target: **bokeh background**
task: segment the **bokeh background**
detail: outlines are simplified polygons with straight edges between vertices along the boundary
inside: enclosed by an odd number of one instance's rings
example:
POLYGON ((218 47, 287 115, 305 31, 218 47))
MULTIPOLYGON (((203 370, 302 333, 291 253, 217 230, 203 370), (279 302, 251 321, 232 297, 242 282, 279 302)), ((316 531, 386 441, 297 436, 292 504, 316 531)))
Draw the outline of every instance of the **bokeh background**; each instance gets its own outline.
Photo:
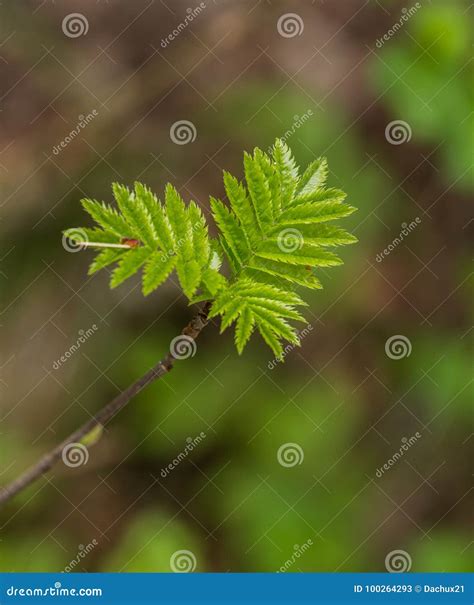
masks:
POLYGON ((111 201, 110 182, 142 180, 159 194, 171 180, 186 199, 196 199, 209 217, 209 195, 223 196, 222 168, 242 177, 242 153, 256 146, 266 149, 277 136, 285 138, 302 166, 322 154, 329 159, 331 185, 342 188, 359 211, 344 222, 361 242, 341 251, 346 265, 320 273, 325 289, 309 295, 310 330, 299 349, 289 351, 284 363, 272 364, 272 353, 255 335, 242 358, 237 355, 229 332, 220 337, 215 323, 201 335, 196 354, 141 394, 109 425, 84 465, 70 469, 62 463, 0 511, 0 563, 2 571, 169 571, 184 550, 184 567, 211 571, 384 571, 398 549, 403 567, 418 571, 466 571, 470 555, 470 447, 472 440, 469 261, 468 237, 472 189, 473 113, 468 2, 454 1, 349 1, 207 0, 196 14, 197 3, 166 0, 28 1, 1 4, 0 35, 1 338, 0 483, 11 480, 156 362, 192 314, 174 279, 145 300, 135 279, 110 292, 107 271, 88 277, 89 252, 70 253, 62 246, 62 229, 88 223, 78 201, 85 196, 111 201), (176 144, 169 133, 181 119, 192 123, 196 137, 185 144, 176 144), (206 436, 166 478, 162 470, 201 432, 206 436), (91 111, 95 117, 58 153, 53 150, 91 111), (277 453, 285 444, 295 444, 296 465, 282 466, 277 453), (376 472, 417 433, 402 456, 384 474, 376 472), (90 335, 64 364, 54 364, 86 332, 90 335), (79 12, 79 29, 68 30, 64 17, 79 12), (395 335, 400 343, 395 353, 386 344, 395 335), (417 226, 405 236, 400 233, 414 220, 417 226), (167 38, 188 16, 174 40, 167 38))

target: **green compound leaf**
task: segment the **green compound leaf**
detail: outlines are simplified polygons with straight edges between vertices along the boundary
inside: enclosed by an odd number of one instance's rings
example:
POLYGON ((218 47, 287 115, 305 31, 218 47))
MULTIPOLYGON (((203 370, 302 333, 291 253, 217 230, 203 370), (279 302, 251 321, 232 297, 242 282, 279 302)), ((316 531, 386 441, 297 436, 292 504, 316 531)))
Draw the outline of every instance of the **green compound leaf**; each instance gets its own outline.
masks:
POLYGON ((291 322, 305 320, 297 308, 306 304, 294 291, 298 286, 317 290, 323 286, 315 273, 319 268, 340 265, 343 261, 328 248, 356 243, 357 238, 333 222, 351 215, 356 209, 344 203, 345 195, 342 190, 326 187, 328 168, 326 158, 316 159, 301 173, 288 145, 277 139, 270 156, 257 148, 252 154, 244 153, 245 182, 241 182, 229 173, 224 171, 224 186, 228 203, 210 198, 211 212, 217 227, 217 240, 209 236, 207 221, 196 202, 185 203, 178 191, 170 184, 166 185, 163 204, 144 184, 135 183, 133 190, 116 183, 112 186, 117 208, 89 198, 81 202, 97 226, 74 229, 65 235, 81 247, 96 248, 97 254, 89 269, 90 274, 115 264, 110 283, 113 288, 143 269, 142 288, 144 295, 152 293, 175 272, 185 295, 193 303, 206 300, 212 303, 210 317, 221 317, 221 331, 235 323, 235 346, 240 354, 256 330, 278 358, 283 354, 282 340, 299 345, 296 331, 291 322), (223 258, 227 261, 227 270, 222 269, 223 258))

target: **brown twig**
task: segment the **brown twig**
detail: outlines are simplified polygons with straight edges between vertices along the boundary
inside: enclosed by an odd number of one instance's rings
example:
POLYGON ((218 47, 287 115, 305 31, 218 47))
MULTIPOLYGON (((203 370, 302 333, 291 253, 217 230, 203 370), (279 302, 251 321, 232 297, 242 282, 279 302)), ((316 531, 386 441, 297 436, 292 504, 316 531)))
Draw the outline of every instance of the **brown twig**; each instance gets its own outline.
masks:
MULTIPOLYGON (((162 360, 99 411, 96 415, 66 438, 63 442, 46 454, 36 463, 11 483, 0 489, 0 505, 4 504, 51 469, 54 464, 61 458, 64 448, 71 443, 78 443, 98 427, 102 427, 112 420, 118 412, 128 404, 131 399, 150 383, 168 373, 173 367, 176 358, 171 350, 162 360)), ((181 334, 195 340, 199 335, 201 331, 207 324, 211 303, 207 301, 202 309, 189 323, 182 331, 181 334)))

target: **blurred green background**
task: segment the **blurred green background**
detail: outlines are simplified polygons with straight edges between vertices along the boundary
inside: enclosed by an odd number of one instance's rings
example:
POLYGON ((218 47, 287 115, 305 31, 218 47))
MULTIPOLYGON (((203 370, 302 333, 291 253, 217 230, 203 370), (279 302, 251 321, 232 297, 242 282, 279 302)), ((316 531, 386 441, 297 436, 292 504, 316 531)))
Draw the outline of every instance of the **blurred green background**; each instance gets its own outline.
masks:
POLYGON ((111 201, 110 182, 130 183, 139 178, 159 194, 170 179, 186 199, 196 199, 209 217, 209 195, 223 196, 222 168, 242 177, 242 152, 259 146, 265 149, 279 136, 285 138, 302 166, 322 154, 329 158, 330 184, 344 189, 359 212, 346 221, 361 243, 342 250, 345 266, 320 274, 325 290, 309 295, 311 331, 282 363, 272 364, 272 353, 255 335, 242 358, 236 354, 231 334, 220 335, 213 324, 199 338, 196 354, 141 394, 113 421, 82 467, 60 465, 0 511, 0 570, 5 571, 70 571, 102 571, 169 571, 180 551, 197 571, 385 571, 389 554, 398 549, 413 571, 468 571, 470 546, 472 408, 470 327, 472 294, 467 288, 473 137, 473 100, 468 3, 454 0, 414 4, 353 0, 318 2, 208 0, 190 22, 193 4, 177 1, 27 1, 0 5, 0 130, 1 265, 0 483, 7 483, 156 362, 192 314, 174 280, 144 300, 137 279, 109 292, 107 271, 88 278, 89 253, 69 254, 61 244, 62 229, 87 222, 78 201, 85 196, 111 201), (178 120, 191 121, 197 131, 195 141, 175 145, 169 131, 178 120), (400 335, 412 353, 396 359, 386 354, 386 341, 400 335), (98 115, 57 154, 52 150, 94 109, 98 115), (98 329, 56 370, 53 364, 94 324, 98 329), (168 474, 162 472, 201 431, 206 437, 168 474), (281 465, 277 453, 284 444, 297 444, 297 465, 281 465), (422 436, 387 471, 376 473, 416 432, 422 436), (378 261, 379 256, 417 216, 420 224, 378 261), (80 12, 82 32, 64 30, 64 17, 80 12), (171 42, 162 42, 188 17, 187 24, 171 42), (401 142, 388 126, 401 120, 401 142), (289 12, 297 31, 282 29, 289 12))

